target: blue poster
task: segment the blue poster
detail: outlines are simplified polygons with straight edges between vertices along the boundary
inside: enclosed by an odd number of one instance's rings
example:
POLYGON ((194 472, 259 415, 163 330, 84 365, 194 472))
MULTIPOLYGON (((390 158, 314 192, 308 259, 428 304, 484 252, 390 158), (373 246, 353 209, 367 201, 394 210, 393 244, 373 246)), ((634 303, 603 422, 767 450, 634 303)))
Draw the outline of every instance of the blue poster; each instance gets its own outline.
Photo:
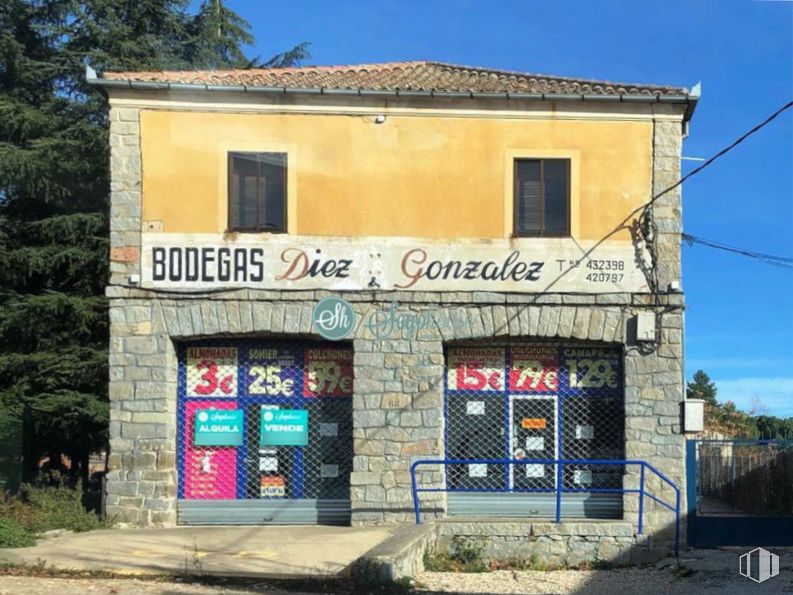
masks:
POLYGON ((241 446, 243 442, 244 412, 239 410, 198 409, 195 414, 195 430, 194 445, 199 446, 241 446))
POLYGON ((306 446, 308 442, 308 410, 261 409, 261 446, 306 446))

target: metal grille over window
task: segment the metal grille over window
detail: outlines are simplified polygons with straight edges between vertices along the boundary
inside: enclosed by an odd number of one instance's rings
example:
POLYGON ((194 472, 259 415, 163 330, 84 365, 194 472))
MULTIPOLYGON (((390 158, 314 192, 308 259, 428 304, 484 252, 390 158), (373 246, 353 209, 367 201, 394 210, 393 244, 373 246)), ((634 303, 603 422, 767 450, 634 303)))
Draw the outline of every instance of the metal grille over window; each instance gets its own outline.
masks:
POLYGON ((353 352, 351 347, 312 342, 269 341, 218 341, 182 344, 179 350, 178 439, 179 500, 255 500, 276 503, 292 500, 349 500, 349 475, 352 469, 352 424, 353 352))
MULTIPOLYGON (((446 414, 446 459, 521 459, 529 462, 513 465, 474 463, 448 465, 447 470, 447 487, 459 492, 450 494, 450 513, 454 514, 455 500, 463 503, 459 508, 460 513, 487 513, 487 508, 477 509, 477 495, 488 497, 489 503, 480 505, 492 508, 498 491, 506 498, 522 497, 524 506, 516 504, 515 511, 523 515, 534 513, 541 517, 548 512, 560 477, 556 465, 546 461, 558 459, 617 460, 624 458, 624 406, 621 350, 587 346, 564 346, 548 344, 509 344, 448 348, 445 384, 446 414)), ((622 495, 606 491, 622 487, 623 465, 568 464, 563 466, 561 478, 568 515, 591 517, 612 517, 621 513, 622 495)))

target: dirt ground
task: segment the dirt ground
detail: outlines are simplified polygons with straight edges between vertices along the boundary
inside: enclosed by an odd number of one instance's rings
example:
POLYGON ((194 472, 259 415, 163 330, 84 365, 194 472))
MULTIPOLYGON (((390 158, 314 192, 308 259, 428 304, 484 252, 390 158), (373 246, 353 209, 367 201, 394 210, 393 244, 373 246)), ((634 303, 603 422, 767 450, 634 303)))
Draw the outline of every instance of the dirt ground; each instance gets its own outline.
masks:
POLYGON ((261 585, 254 590, 249 587, 237 588, 230 588, 178 582, 142 580, 132 578, 112 579, 66 578, 50 578, 19 576, 0 576, 0 595, 69 595, 76 594, 111 595, 149 595, 153 594, 168 595, 174 594, 207 595, 221 594, 228 595, 249 595, 253 592, 271 595, 313 595, 305 592, 269 589, 261 585))
POLYGON ((768 594, 793 593, 793 548, 770 548, 780 556, 780 574, 760 584, 740 575, 738 569, 738 557, 745 552, 745 548, 723 548, 719 549, 687 549, 678 562, 672 558, 664 559, 654 567, 604 570, 517 571, 502 571, 484 574, 422 573, 417 578, 425 592, 496 594, 515 594, 616 595, 640 593, 644 595, 744 595, 748 593, 768 594))
POLYGON ((748 593, 793 593, 793 579, 780 576, 758 585, 742 577, 729 574, 698 573, 688 577, 678 577, 665 570, 631 570, 553 571, 547 572, 525 571, 520 572, 504 571, 481 574, 424 573, 418 577, 424 593, 518 594, 525 595, 543 594, 610 595, 634 594, 649 595, 744 595, 748 593))
POLYGON ((780 557, 780 574, 758 585, 738 573, 738 556, 743 552, 743 548, 726 548, 719 550, 688 550, 681 558, 680 567, 672 557, 660 562, 655 567, 602 570, 515 571, 508 570, 484 573, 451 573, 425 572, 415 577, 412 591, 404 585, 393 589, 352 589, 343 581, 307 577, 300 583, 288 583, 262 579, 239 579, 217 584, 224 579, 205 578, 209 583, 184 582, 176 579, 108 578, 76 576, 65 572, 59 576, 59 571, 33 567, 6 568, 0 576, 0 595, 67 595, 84 593, 102 595, 172 594, 207 595, 211 594, 240 595, 259 593, 270 595, 308 595, 385 593, 426 595, 448 593, 493 595, 510 594, 616 595, 640 593, 644 595, 743 595, 747 593, 770 594, 793 593, 793 549, 772 548, 780 557))
MULTIPOLYGON (((667 569, 627 569, 621 570, 561 571, 502 571, 479 574, 447 573, 424 573, 417 577, 413 593, 427 595, 439 593, 514 594, 528 595, 537 594, 614 595, 640 593, 644 595, 744 595, 749 592, 765 594, 793 593, 793 574, 782 574, 762 584, 756 584, 732 572, 711 572, 699 571, 687 577, 681 577, 667 569)), ((266 583, 249 583, 238 586, 215 586, 180 582, 143 580, 132 578, 99 579, 14 576, 0 576, 0 595, 94 594, 99 595, 179 595, 249 595, 254 592, 270 595, 314 595, 332 593, 351 593, 345 589, 284 590, 266 583)), ((355 593, 368 593, 368 590, 359 590, 355 593)), ((396 590, 404 594, 408 590, 396 590)))

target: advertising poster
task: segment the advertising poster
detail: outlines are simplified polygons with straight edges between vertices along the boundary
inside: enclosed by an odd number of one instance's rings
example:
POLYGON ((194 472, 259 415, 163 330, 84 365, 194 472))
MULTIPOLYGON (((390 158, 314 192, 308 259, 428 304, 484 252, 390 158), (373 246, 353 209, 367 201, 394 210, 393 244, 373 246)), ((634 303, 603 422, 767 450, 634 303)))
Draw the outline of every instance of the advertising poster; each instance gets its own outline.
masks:
POLYGON ((608 394, 611 390, 619 388, 621 384, 621 355, 619 350, 582 347, 570 347, 563 349, 562 357, 569 373, 568 381, 570 389, 588 392, 592 391, 596 394, 608 394))
POLYGON ((448 351, 447 385, 449 390, 456 391, 501 392, 505 391, 505 348, 455 348, 448 351))
POLYGON ((331 397, 350 396, 353 391, 353 353, 352 349, 336 348, 310 348, 305 350, 305 366, 303 388, 303 397, 331 397))
POLYGON ((219 400, 217 401, 185 402, 184 407, 185 420, 183 440, 185 457, 184 468, 184 498, 189 499, 234 499, 236 495, 236 461, 237 449, 232 446, 197 446, 194 442, 196 417, 199 412, 211 409, 222 411, 232 411, 236 409, 236 403, 219 400))
POLYGON ((238 349, 233 347, 206 347, 194 346, 187 348, 186 359, 187 370, 186 381, 187 396, 194 397, 237 397, 237 379, 238 349))
POLYGON ((260 443, 263 446, 306 446, 308 442, 308 410, 261 409, 261 418, 260 443))
POLYGON ((243 442, 244 414, 243 410, 232 410, 198 409, 195 414, 195 430, 194 445, 199 446, 241 446, 243 442))
POLYGON ((250 348, 248 352, 248 361, 245 378, 247 391, 250 396, 285 397, 296 397, 298 380, 300 373, 300 367, 295 350, 283 350, 271 348, 250 348))
POLYGON ((274 476, 265 476, 260 478, 260 497, 265 499, 274 498, 286 498, 286 482, 283 476, 276 475, 274 476))
POLYGON ((550 392, 558 390, 558 372, 559 368, 558 355, 558 350, 557 346, 537 345, 529 345, 527 346, 517 346, 510 349, 509 376, 509 386, 511 392, 532 393, 550 392))

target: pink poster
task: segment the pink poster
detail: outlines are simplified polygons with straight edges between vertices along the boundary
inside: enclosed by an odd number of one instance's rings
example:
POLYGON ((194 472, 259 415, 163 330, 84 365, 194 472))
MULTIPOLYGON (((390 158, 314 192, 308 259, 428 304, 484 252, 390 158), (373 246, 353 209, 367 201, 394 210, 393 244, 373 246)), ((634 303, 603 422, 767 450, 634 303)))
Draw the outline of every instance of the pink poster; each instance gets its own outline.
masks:
POLYGON ((236 409, 236 403, 227 401, 205 401, 186 401, 185 406, 185 419, 183 440, 185 445, 184 484, 184 499, 200 500, 205 499, 236 499, 236 461, 237 449, 233 447, 194 447, 195 421, 196 411, 200 409, 236 409))

